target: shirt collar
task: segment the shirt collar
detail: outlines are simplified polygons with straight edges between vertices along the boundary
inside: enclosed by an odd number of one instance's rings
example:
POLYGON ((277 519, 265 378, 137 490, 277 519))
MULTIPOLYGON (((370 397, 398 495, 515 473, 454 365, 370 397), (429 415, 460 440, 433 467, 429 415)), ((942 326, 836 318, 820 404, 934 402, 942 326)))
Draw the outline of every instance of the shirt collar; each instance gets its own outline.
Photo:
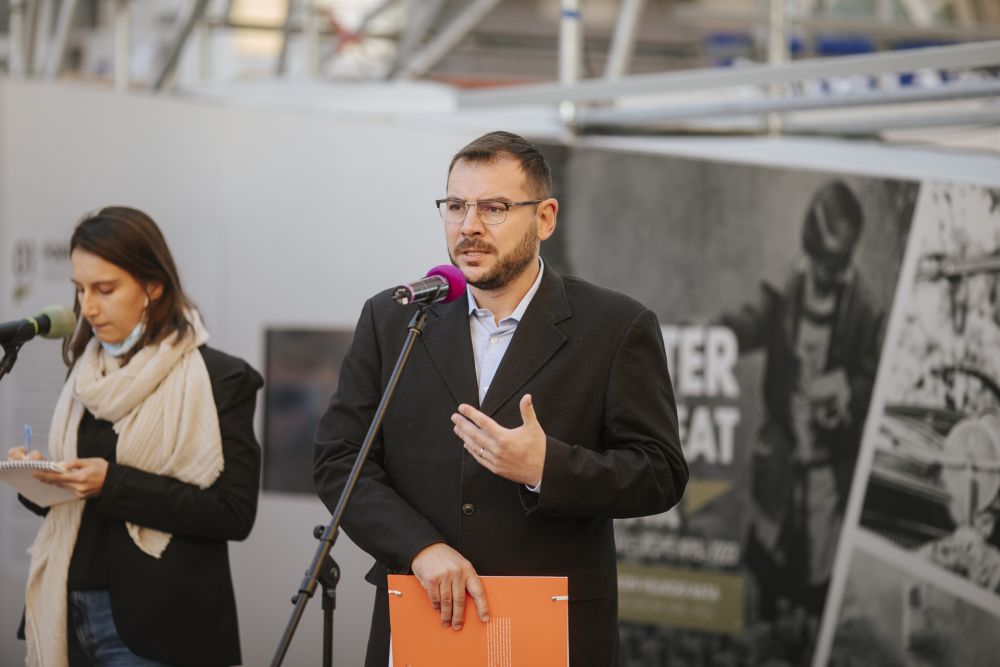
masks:
MULTIPOLYGON (((539 255, 539 272, 533 284, 525 294, 515 309, 504 321, 511 320, 519 322, 540 286, 544 270, 544 262, 539 255)), ((467 286, 468 311, 469 315, 474 315, 478 317, 484 316, 488 313, 492 315, 488 310, 479 308, 471 291, 471 286, 467 286)))

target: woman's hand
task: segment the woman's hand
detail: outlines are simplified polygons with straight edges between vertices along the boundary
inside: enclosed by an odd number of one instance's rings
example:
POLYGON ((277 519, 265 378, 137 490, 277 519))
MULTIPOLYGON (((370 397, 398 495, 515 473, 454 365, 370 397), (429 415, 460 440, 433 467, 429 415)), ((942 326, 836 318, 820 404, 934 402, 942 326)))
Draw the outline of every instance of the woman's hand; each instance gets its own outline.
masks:
POLYGON ((74 492, 79 499, 86 499, 99 495, 103 488, 108 468, 108 461, 102 458, 86 458, 82 459, 72 459, 61 464, 68 472, 60 473, 37 471, 33 475, 41 481, 66 488, 74 492))
POLYGON ((25 447, 21 446, 22 447, 15 447, 10 449, 8 453, 8 460, 43 460, 44 457, 40 451, 36 450, 26 451, 25 447))

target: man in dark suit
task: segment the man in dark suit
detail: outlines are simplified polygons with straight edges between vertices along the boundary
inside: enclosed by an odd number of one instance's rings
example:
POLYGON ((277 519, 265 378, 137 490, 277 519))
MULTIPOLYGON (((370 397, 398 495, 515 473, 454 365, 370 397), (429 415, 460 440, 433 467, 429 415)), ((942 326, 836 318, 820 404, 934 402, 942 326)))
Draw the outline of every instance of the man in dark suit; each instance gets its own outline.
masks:
MULTIPOLYGON (((616 557, 611 519, 661 513, 678 503, 689 475, 678 438, 676 411, 659 325, 654 314, 631 298, 558 274, 539 260, 540 243, 554 233, 558 209, 546 161, 535 146, 512 133, 493 132, 472 142, 455 155, 449 170, 447 197, 438 202, 451 259, 469 281, 468 297, 432 307, 425 330, 417 342, 343 520, 347 534, 378 561, 366 578, 378 588, 366 665, 383 667, 390 656, 386 573, 414 573, 445 625, 461 630, 468 591, 480 622, 489 620, 489 604, 478 575, 544 575, 568 577, 570 654, 573 667, 613 665, 617 659, 617 594, 616 557)), ((339 389, 318 427, 314 477, 320 496, 331 510, 335 505, 403 343, 414 307, 399 307, 385 291, 366 302, 340 376, 339 389)))

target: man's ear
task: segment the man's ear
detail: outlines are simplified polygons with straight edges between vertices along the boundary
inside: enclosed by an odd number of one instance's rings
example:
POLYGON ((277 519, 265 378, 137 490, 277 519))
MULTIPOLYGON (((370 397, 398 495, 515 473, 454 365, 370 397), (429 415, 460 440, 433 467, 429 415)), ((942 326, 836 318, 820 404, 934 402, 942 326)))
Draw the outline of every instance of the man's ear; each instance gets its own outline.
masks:
POLYGON ((542 201, 538 206, 537 220, 538 226, 538 237, 541 242, 547 239, 554 233, 556 228, 559 203, 555 198, 550 197, 542 201))

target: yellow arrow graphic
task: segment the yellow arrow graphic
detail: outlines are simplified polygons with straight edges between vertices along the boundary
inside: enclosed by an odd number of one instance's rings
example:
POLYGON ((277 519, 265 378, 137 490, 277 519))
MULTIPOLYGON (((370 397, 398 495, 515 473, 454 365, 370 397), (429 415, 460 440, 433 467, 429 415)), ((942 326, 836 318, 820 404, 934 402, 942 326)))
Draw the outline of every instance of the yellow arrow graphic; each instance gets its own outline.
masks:
POLYGON ((687 485, 683 499, 685 513, 690 514, 695 512, 730 490, 733 482, 726 480, 700 479, 690 479, 687 485))

